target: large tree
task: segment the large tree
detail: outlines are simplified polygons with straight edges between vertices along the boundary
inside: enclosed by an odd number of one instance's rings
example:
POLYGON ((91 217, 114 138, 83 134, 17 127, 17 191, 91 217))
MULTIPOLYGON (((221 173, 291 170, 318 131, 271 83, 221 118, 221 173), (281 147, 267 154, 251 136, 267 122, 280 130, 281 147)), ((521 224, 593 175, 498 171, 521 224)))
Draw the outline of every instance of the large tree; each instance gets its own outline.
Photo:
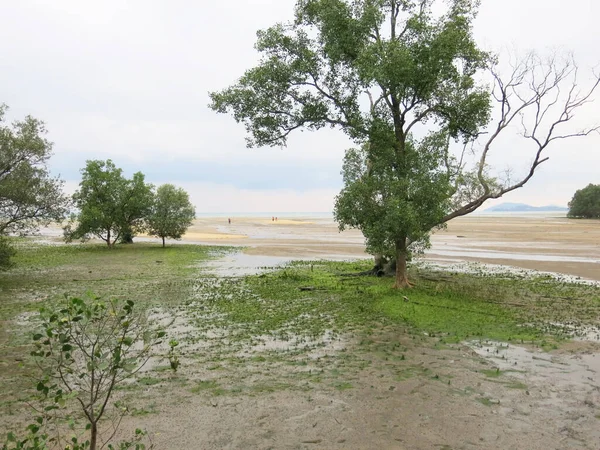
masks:
POLYGON ((74 202, 79 211, 74 218, 74 222, 65 227, 65 237, 68 241, 75 239, 85 239, 92 236, 102 239, 110 247, 125 233, 132 233, 141 232, 145 225, 145 219, 149 213, 153 199, 152 185, 146 184, 144 175, 140 172, 135 173, 130 180, 123 176, 122 169, 116 167, 110 159, 105 161, 97 160, 88 160, 86 166, 82 171, 82 179, 79 190, 73 195, 74 202))
POLYGON ((192 223, 195 216, 195 208, 190 202, 188 193, 183 188, 178 188, 171 184, 165 184, 160 186, 157 190, 151 210, 147 218, 148 228, 148 234, 162 238, 162 246, 165 247, 165 238, 180 239, 192 223))
POLYGON ((16 121, 10 126, 4 125, 4 116, 8 106, 0 104, 0 234, 15 233, 25 233, 33 231, 38 227, 63 218, 68 205, 68 199, 62 192, 63 182, 58 178, 51 177, 47 168, 47 163, 52 154, 52 145, 44 136, 46 132, 44 123, 30 116, 25 117, 24 121, 16 121))
POLYGON ((348 226, 361 228, 371 251, 393 253, 397 261, 396 287, 409 286, 406 269, 411 244, 426 238, 429 231, 451 219, 475 211, 489 198, 497 198, 524 185, 546 159, 542 153, 553 140, 570 136, 589 134, 593 129, 559 135, 558 127, 571 119, 575 110, 586 102, 597 83, 588 92, 580 93, 575 89, 560 90, 577 74, 573 62, 541 61, 533 55, 515 66, 511 77, 503 80, 494 68, 493 58, 478 48, 472 37, 472 25, 477 9, 477 0, 451 0, 446 2, 429 0, 298 0, 295 21, 289 24, 280 24, 258 33, 257 49, 263 56, 258 66, 247 71, 233 87, 211 94, 211 107, 218 112, 231 114, 246 126, 249 146, 284 146, 291 132, 304 128, 315 130, 328 126, 341 128, 359 147, 348 154, 344 174, 346 186, 337 201, 336 216, 342 228, 348 226), (500 134, 514 122, 522 117, 523 134, 535 147, 527 173, 516 181, 489 176, 488 160, 490 150, 500 134), (475 81, 487 69, 491 69, 495 86, 494 90, 475 81), (500 115, 478 148, 478 140, 492 113, 500 115), (454 154, 454 142, 464 145, 462 153, 454 154), (531 121, 524 115, 531 109, 531 121))
POLYGON ((600 218, 600 185, 589 184, 587 187, 576 191, 572 199, 569 203, 569 208, 568 217, 577 218, 600 218))
POLYGON ((21 121, 16 121, 10 125, 5 125, 4 118, 7 106, 0 103, 0 240, 0 266, 9 267, 9 257, 14 253, 2 236, 12 233, 26 234, 37 230, 39 226, 46 225, 51 222, 62 220, 67 211, 69 201, 62 191, 63 183, 60 179, 51 177, 47 168, 47 163, 52 154, 52 145, 44 136, 46 132, 44 123, 30 116, 21 121))

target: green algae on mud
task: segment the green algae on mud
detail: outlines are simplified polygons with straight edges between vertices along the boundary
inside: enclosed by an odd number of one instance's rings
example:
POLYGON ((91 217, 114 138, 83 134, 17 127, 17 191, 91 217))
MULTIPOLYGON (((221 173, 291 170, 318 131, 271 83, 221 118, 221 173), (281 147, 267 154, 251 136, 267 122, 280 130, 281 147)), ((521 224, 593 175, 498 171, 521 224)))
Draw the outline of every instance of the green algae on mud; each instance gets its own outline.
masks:
POLYGON ((375 327, 378 323, 404 323, 414 332, 421 332, 445 342, 460 342, 467 339, 492 339, 509 342, 531 343, 548 347, 577 334, 558 324, 569 324, 574 328, 599 325, 596 310, 600 304, 600 287, 557 281, 545 276, 527 278, 508 274, 451 274, 419 268, 411 272, 417 286, 408 290, 392 290, 390 279, 343 275, 368 268, 369 262, 296 262, 283 269, 270 273, 248 277, 245 283, 255 295, 242 304, 232 302, 225 308, 231 320, 257 323, 272 329, 283 324, 295 333, 318 335, 329 329, 348 331, 356 327, 375 327))
POLYGON ((33 381, 28 378, 33 368, 28 360, 29 346, 37 312, 42 305, 49 305, 65 296, 80 296, 90 291, 99 296, 133 300, 142 309, 155 305, 179 305, 188 295, 190 282, 197 276, 197 264, 228 252, 229 248, 188 245, 178 245, 165 248, 149 244, 120 245, 110 249, 103 245, 93 244, 69 245, 53 245, 41 244, 27 238, 13 238, 13 243, 18 250, 14 259, 15 267, 7 272, 0 272, 0 413, 12 408, 22 393, 26 395, 33 381))
POLYGON ((21 246, 14 270, 0 274, 0 320, 9 325, 0 334, 0 382, 0 412, 9 410, 24 382, 19 376, 27 369, 17 367, 27 350, 27 335, 34 324, 21 320, 23 313, 34 311, 44 302, 50 302, 66 294, 79 295, 89 290, 98 295, 132 299, 157 317, 174 316, 168 330, 180 341, 182 368, 173 378, 159 362, 125 391, 173 392, 175 385, 186 391, 209 396, 236 395, 257 395, 278 390, 309 391, 313 389, 340 391, 358 389, 357 373, 368 367, 380 370, 396 382, 420 376, 450 384, 450 377, 414 363, 414 348, 428 347, 441 350, 457 342, 487 338, 502 341, 531 343, 548 348, 571 336, 562 324, 588 326, 597 324, 596 310, 600 301, 600 287, 570 284, 543 277, 526 278, 509 274, 459 274, 414 267, 410 273, 417 287, 400 292, 391 288, 392 279, 345 275, 370 269, 370 261, 346 262, 302 261, 253 276, 217 277, 201 269, 205 261, 231 249, 181 244, 164 249, 148 244, 124 245, 111 249, 98 245, 52 246, 35 244, 30 241, 21 246))

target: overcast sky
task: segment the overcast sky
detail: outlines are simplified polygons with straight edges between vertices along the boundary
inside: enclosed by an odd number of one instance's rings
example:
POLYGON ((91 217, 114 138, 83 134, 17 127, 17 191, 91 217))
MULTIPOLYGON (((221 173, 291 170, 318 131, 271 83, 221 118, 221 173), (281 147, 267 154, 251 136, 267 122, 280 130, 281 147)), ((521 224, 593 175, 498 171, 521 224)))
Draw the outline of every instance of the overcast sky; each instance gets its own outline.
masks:
MULTIPOLYGON (((343 154, 350 144, 338 130, 294 134, 286 149, 245 149, 244 128, 230 117, 216 114, 208 109, 208 92, 225 88, 258 60, 253 47, 257 30, 292 18, 294 0, 257 0, 230 2, 171 0, 52 0, 0 0, 0 101, 10 105, 10 119, 30 114, 45 121, 56 152, 51 161, 52 171, 66 180, 69 191, 76 189, 85 160, 111 158, 129 174, 141 170, 153 184, 168 182, 187 188, 199 212, 331 211, 334 197, 341 187, 340 171, 343 154)), ((533 48, 542 53, 554 49, 573 51, 583 74, 600 67, 600 34, 597 30, 600 2, 595 0, 483 0, 475 31, 476 37, 483 47, 492 50, 515 48, 523 52, 533 48)), ((549 152, 551 159, 528 186, 506 197, 502 201, 566 205, 576 189, 600 180, 600 138, 595 136, 581 140, 556 143, 549 152)), ((519 171, 529 159, 519 140, 512 140, 494 160, 498 167, 510 166, 519 171)), ((600 94, 597 102, 581 112, 579 120, 600 122, 600 94)))

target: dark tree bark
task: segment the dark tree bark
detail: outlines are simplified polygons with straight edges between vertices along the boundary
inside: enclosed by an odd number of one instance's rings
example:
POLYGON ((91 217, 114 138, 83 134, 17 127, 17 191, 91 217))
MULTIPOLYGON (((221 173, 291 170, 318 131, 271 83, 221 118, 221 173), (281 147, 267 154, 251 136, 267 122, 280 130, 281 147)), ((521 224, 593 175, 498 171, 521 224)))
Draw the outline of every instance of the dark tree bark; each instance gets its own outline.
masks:
POLYGON ((396 268, 395 273, 395 279, 394 288, 400 289, 409 288, 413 285, 408 281, 407 266, 407 259, 408 251, 406 243, 406 239, 396 242, 396 255, 395 264, 396 268))
POLYGON ((96 450, 97 446, 97 436, 98 432, 97 427, 97 422, 93 422, 91 423, 90 436, 90 450, 96 450))
POLYGON ((133 233, 129 232, 131 231, 125 231, 120 241, 123 244, 133 244, 133 233))

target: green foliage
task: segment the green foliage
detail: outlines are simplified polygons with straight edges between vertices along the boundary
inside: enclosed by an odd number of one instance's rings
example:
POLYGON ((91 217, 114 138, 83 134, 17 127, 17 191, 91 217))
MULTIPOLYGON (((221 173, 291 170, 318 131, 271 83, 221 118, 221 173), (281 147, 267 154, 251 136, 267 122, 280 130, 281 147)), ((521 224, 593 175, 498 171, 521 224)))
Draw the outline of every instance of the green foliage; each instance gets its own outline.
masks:
POLYGON ((409 242, 423 240, 434 225, 438 225, 450 206, 449 198, 459 189, 450 189, 462 167, 449 153, 449 141, 454 140, 470 141, 489 120, 490 96, 486 88, 476 83, 476 73, 490 63, 489 55, 479 50, 472 36, 472 24, 478 6, 475 0, 452 0, 437 8, 436 2, 349 0, 298 0, 296 7, 296 20, 289 24, 280 24, 258 33, 257 49, 263 55, 259 65, 247 71, 235 85, 220 92, 211 93, 211 107, 219 113, 231 113, 237 121, 244 124, 248 133, 248 146, 285 145, 289 134, 298 128, 317 130, 328 126, 341 128, 362 149, 349 151, 345 168, 346 186, 338 199, 336 215, 341 227, 358 227, 365 233, 371 249, 407 257, 409 242), (419 126, 433 130, 429 136, 419 140, 412 135, 419 126), (362 170, 349 167, 356 159, 361 160, 362 170))
POLYGON ((588 186, 575 192, 575 193, 572 199, 569 203, 569 208, 568 217, 579 218, 600 218, 600 185, 589 184, 588 186))
POLYGON ((231 112, 238 122, 243 122, 249 134, 249 145, 284 145, 290 132, 303 126, 313 130, 329 126, 339 126, 349 135, 361 143, 370 137, 371 123, 376 119, 393 122, 392 113, 400 113, 405 123, 410 113, 418 121, 439 120, 446 124, 453 136, 474 133, 480 124, 487 121, 489 110, 488 94, 474 83, 473 74, 486 63, 487 55, 478 50, 471 36, 471 23, 476 11, 475 3, 467 0, 454 0, 441 18, 435 16, 429 3, 420 11, 417 1, 389 2, 326 0, 299 0, 296 7, 296 20, 290 24, 280 24, 258 33, 257 48, 263 55, 260 65, 246 72, 237 84, 220 92, 211 93, 211 107, 218 112, 231 112), (366 89, 381 90, 367 111, 361 107, 366 89))
MULTIPOLYGON (((143 316, 135 313, 133 301, 103 300, 90 294, 84 298, 66 298, 58 308, 44 308, 40 310, 41 330, 33 335, 34 349, 31 353, 42 372, 42 377, 37 383, 36 387, 42 406, 36 410, 42 412, 28 428, 29 434, 20 440, 10 433, 5 449, 46 449, 45 442, 51 442, 64 448, 97 450, 100 438, 98 425, 110 406, 109 401, 116 386, 140 370, 149 359, 152 348, 161 342, 165 335, 164 331, 151 328, 143 316), (48 432, 39 433, 42 426, 49 427, 64 416, 74 433, 65 443, 58 437, 48 438, 48 432), (77 421, 73 416, 75 406, 80 409, 86 422, 85 430, 89 432, 89 439, 80 442, 77 432, 77 421)), ((137 432, 135 441, 108 448, 146 448, 139 441, 146 433, 137 432)))
POLYGON ((396 155, 391 145, 366 145, 359 149, 347 150, 342 171, 345 186, 336 198, 334 216, 341 229, 352 227, 361 229, 366 239, 368 253, 395 257, 396 243, 402 236, 410 238, 413 247, 421 248, 428 243, 428 234, 431 229, 439 224, 448 209, 450 194, 452 188, 446 169, 440 165, 440 159, 444 158, 447 141, 443 135, 435 137, 431 136, 419 142, 408 141, 406 145, 406 158, 408 163, 405 171, 398 170, 396 155))
POLYGON ((211 298, 220 313, 226 314, 227 323, 242 323, 244 332, 254 336, 268 335, 281 336, 321 336, 329 330, 342 333, 355 329, 360 325, 378 328, 390 323, 404 323, 418 335, 437 336, 447 342, 459 342, 470 339, 490 338, 502 341, 525 342, 561 341, 596 323, 597 309, 600 299, 600 287, 581 284, 573 284, 547 278, 524 277, 507 273, 489 276, 483 271, 477 274, 464 274, 412 269, 411 274, 419 283, 408 293, 391 289, 386 279, 371 277, 339 277, 340 273, 354 272, 369 268, 369 261, 348 263, 344 262, 302 261, 278 271, 262 275, 248 277, 237 293, 218 291, 211 298), (313 289, 309 295, 298 288, 310 285, 313 289), (560 324, 573 324, 571 332, 560 324))
POLYGON ((4 125, 4 114, 7 109, 6 105, 0 103, 0 234, 15 233, 27 233, 53 221, 60 221, 66 213, 69 201, 62 191, 63 182, 57 178, 52 178, 47 169, 47 163, 52 153, 52 144, 44 138, 46 131, 44 123, 30 116, 21 121, 16 121, 10 126, 4 125))
POLYGON ((187 229, 192 223, 195 216, 195 207, 190 203, 188 193, 181 188, 177 188, 170 184, 165 184, 160 186, 157 190, 151 210, 147 218, 148 228, 148 234, 162 238, 164 247, 166 238, 180 239, 187 229))
POLYGON ((135 173, 131 179, 124 178, 121 169, 116 167, 112 161, 89 160, 82 172, 82 179, 79 190, 73 195, 73 199, 79 212, 65 228, 65 237, 67 241, 78 239, 84 240, 92 235, 98 237, 111 246, 124 234, 140 232, 144 229, 144 221, 150 210, 153 198, 152 185, 144 183, 144 175, 140 172, 135 173))
MULTIPOLYGON (((0 450, 46 450, 53 449, 60 450, 91 450, 91 444, 89 440, 81 440, 76 436, 72 436, 66 444, 60 444, 57 438, 53 438, 49 437, 48 433, 40 431, 45 423, 41 415, 35 422, 26 428, 27 432, 24 437, 18 437, 12 432, 8 433, 5 442, 0 450)), ((133 438, 129 440, 119 442, 118 444, 108 444, 107 448, 110 450, 149 450, 153 448, 152 443, 148 447, 142 442, 147 436, 147 432, 140 429, 136 429, 133 438)))
POLYGON ((14 265, 10 258, 16 254, 16 250, 11 245, 9 240, 4 236, 0 236, 0 270, 6 270, 10 268, 14 265))
POLYGON ((21 121, 16 121, 10 126, 4 125, 4 116, 7 109, 6 105, 0 104, 0 271, 12 267, 11 258, 16 253, 4 236, 10 233, 25 234, 36 230, 39 226, 46 225, 53 221, 60 221, 66 214, 69 201, 62 191, 63 182, 59 179, 51 177, 46 166, 52 152, 52 144, 44 138, 46 131, 44 123, 30 116, 21 121))

